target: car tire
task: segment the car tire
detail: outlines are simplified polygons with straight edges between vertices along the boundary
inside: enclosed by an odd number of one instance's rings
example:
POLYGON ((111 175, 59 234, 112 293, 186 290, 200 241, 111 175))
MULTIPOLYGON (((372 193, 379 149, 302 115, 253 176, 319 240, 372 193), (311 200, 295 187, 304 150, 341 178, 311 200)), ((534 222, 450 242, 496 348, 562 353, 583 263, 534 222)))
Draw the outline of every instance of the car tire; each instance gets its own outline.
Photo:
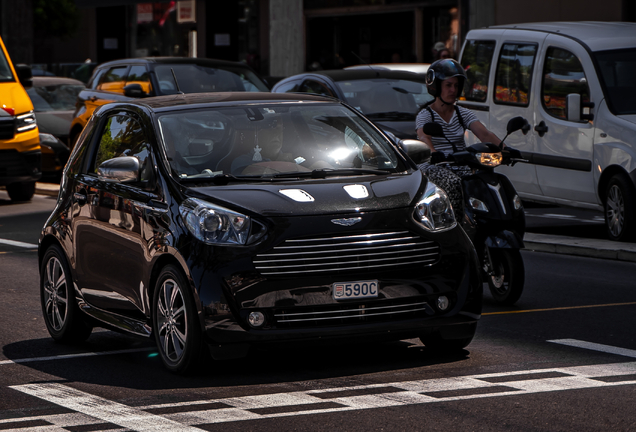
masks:
POLYGON ((635 206, 636 194, 630 180, 624 175, 619 174, 612 177, 609 182, 606 189, 604 206, 605 222, 608 238, 614 241, 633 241, 636 237, 636 211, 635 206))
POLYGON ((31 200, 35 192, 36 182, 24 182, 22 183, 12 183, 6 186, 7 192, 12 201, 17 202, 23 202, 31 200))
POLYGON ((513 249, 490 249, 490 254, 494 275, 488 275, 487 280, 491 295, 498 304, 510 306, 517 302, 523 292, 525 281, 525 270, 522 256, 519 250, 513 249))
POLYGON ((160 356, 166 368, 171 371, 178 374, 186 374, 197 371, 203 356, 204 350, 201 327, 197 320, 198 315, 187 282, 180 269, 172 265, 168 265, 161 270, 154 288, 153 297, 153 331, 160 356))
POLYGON ((40 288, 41 304, 45 323, 50 335, 55 341, 63 343, 77 343, 85 341, 90 335, 92 331, 92 327, 79 308, 76 301, 71 275, 65 254, 59 246, 53 245, 45 252, 40 271, 40 288))

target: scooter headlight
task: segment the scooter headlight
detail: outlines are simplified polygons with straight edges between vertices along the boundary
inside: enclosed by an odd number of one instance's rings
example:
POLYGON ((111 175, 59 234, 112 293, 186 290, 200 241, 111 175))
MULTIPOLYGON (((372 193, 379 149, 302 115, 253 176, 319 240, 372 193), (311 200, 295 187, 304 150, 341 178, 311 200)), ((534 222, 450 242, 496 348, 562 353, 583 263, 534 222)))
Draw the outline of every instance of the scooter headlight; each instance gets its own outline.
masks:
POLYGON ((453 210, 449 199, 446 193, 432 182, 428 182, 423 198, 417 203, 414 215, 416 220, 428 231, 439 232, 448 230, 456 226, 456 222, 453 210))
POLYGON ((502 155, 501 151, 496 153, 477 153, 476 156, 482 166, 495 167, 500 165, 502 161, 502 155))

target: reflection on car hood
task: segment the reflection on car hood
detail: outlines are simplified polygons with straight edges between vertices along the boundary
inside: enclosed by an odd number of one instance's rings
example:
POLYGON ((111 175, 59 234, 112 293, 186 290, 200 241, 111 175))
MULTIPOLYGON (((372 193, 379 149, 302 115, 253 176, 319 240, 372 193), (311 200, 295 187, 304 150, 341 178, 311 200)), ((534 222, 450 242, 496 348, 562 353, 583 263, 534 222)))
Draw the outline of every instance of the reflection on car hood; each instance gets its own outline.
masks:
POLYGON ((205 195, 213 201, 220 200, 229 205, 266 216, 295 216, 325 214, 339 214, 357 212, 379 211, 412 206, 423 190, 425 179, 419 170, 403 175, 340 177, 336 179, 294 181, 292 182, 254 183, 247 186, 243 183, 221 186, 199 187, 193 188, 197 193, 205 195), (349 185, 363 185, 369 194, 367 198, 355 198, 343 188, 349 185), (283 193, 294 196, 293 190, 301 190, 302 198, 291 198, 283 193), (313 201, 302 202, 303 198, 307 200, 313 198, 313 201))

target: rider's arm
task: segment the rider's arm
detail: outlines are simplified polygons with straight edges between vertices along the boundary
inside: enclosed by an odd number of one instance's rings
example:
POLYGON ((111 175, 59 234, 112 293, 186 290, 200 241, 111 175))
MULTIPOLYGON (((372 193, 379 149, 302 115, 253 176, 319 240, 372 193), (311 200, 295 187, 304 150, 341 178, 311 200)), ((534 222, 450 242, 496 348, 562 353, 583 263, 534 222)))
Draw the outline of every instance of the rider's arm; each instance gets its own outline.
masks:
POLYGON ((499 145, 501 141, 495 134, 490 131, 479 121, 473 121, 469 126, 470 129, 481 142, 490 142, 494 144, 499 145))
POLYGON ((432 143, 431 137, 423 132, 423 128, 418 128, 416 132, 417 134, 417 138, 425 143, 430 147, 432 153, 436 151, 432 143))

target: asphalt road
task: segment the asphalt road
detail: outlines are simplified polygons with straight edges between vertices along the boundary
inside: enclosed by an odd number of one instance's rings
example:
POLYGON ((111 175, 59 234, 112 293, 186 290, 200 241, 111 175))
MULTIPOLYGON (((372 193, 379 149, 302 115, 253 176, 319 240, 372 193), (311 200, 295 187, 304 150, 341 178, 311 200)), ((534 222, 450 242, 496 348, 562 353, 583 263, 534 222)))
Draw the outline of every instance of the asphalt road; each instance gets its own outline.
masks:
POLYGON ((636 397, 636 337, 633 330, 636 313, 636 294, 633 282, 635 263, 523 251, 526 268, 526 290, 515 307, 497 307, 486 293, 484 311, 475 340, 458 355, 440 355, 425 348, 416 339, 393 343, 320 347, 263 348, 251 351, 247 359, 211 363, 197 376, 177 377, 164 370, 150 341, 99 329, 82 346, 57 345, 49 337, 42 320, 39 301, 36 243, 41 228, 56 199, 36 196, 31 204, 12 204, 0 190, 0 347, 0 430, 77 431, 110 430, 168 431, 195 430, 227 431, 422 430, 498 430, 507 431, 636 430, 633 408, 636 397))

